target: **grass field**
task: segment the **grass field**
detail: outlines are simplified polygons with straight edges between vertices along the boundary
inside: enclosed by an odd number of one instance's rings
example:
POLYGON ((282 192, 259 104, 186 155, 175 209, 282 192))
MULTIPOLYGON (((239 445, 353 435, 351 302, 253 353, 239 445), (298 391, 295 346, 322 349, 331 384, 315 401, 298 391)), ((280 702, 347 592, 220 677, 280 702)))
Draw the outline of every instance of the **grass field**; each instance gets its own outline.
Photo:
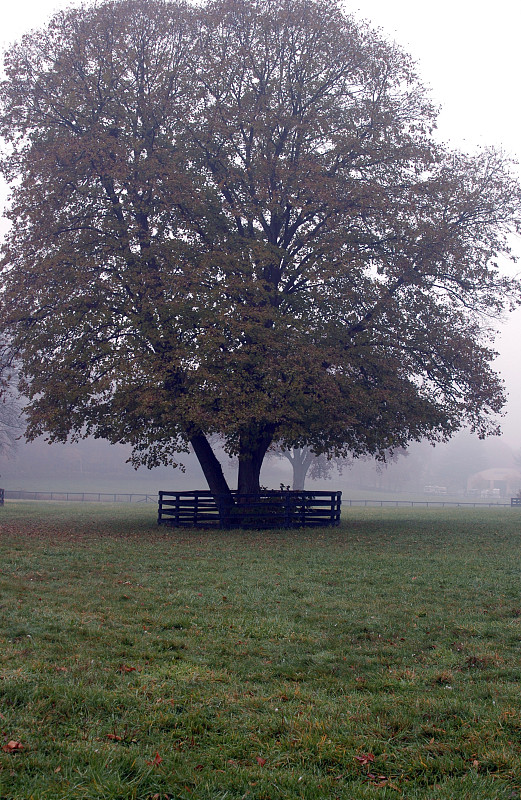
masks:
POLYGON ((8 503, 0 512, 0 800, 166 800, 369 798, 512 800, 521 797, 521 510, 350 509, 340 529, 298 532, 180 532, 156 528, 152 506, 8 503))

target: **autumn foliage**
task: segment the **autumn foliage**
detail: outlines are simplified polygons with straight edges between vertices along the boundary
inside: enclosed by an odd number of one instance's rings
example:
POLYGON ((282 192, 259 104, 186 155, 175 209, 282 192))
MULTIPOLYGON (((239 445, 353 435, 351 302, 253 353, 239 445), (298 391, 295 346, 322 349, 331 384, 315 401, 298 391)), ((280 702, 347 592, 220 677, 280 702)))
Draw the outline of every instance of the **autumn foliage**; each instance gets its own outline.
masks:
POLYGON ((508 235, 519 226, 520 192, 504 156, 490 149, 470 157, 436 144, 431 134, 437 116, 408 56, 328 0, 221 0, 199 8, 165 0, 124 0, 59 12, 43 30, 25 37, 7 53, 1 94, 4 173, 13 185, 9 214, 12 225, 3 253, 1 322, 21 360, 21 388, 29 399, 29 436, 47 433, 54 441, 89 434, 133 445, 136 464, 174 463, 175 453, 192 445, 214 493, 228 490, 209 438, 216 434, 239 459, 239 491, 257 491, 262 460, 272 443, 337 455, 381 453, 421 437, 444 438, 466 423, 481 434, 492 431, 504 399, 501 385, 490 365, 493 355, 485 321, 517 302, 519 286, 498 273, 497 258, 509 254, 508 235))

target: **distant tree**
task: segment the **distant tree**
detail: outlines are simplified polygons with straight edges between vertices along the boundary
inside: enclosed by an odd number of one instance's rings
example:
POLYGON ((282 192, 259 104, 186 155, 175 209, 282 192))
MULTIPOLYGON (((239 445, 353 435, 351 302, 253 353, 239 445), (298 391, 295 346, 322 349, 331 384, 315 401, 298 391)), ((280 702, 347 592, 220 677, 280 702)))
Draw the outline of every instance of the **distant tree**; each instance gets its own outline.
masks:
POLYGON ((13 399, 3 398, 0 402, 0 456, 13 455, 17 447, 19 438, 23 433, 23 425, 21 419, 21 409, 19 404, 13 399))
POLYGON ((306 478, 308 476, 314 480, 323 479, 329 479, 335 469, 340 475, 346 466, 352 463, 352 459, 341 457, 334 457, 328 458, 324 453, 317 455, 307 446, 288 449, 275 448, 273 452, 277 455, 287 459, 291 464, 293 473, 292 490, 304 491, 306 478))
POLYGON ((261 465, 271 443, 339 456, 382 453, 422 437, 440 440, 467 424, 482 435, 495 429, 495 416, 504 402, 501 383, 491 368, 489 320, 518 299, 519 285, 497 273, 497 257, 508 253, 508 235, 519 228, 520 191, 506 158, 491 149, 473 157, 442 148, 431 137, 436 115, 408 57, 367 26, 344 14, 333 0, 214 0, 199 8, 168 0, 122 0, 59 12, 45 29, 26 36, 8 51, 0 93, 1 130, 7 146, 2 168, 13 189, 8 215, 12 224, 3 252, 0 325, 11 334, 21 357, 21 388, 28 397, 29 437, 45 433, 57 442, 89 434, 132 445, 136 464, 171 463, 176 452, 192 445, 212 491, 232 497, 209 437, 219 433, 228 453, 239 456, 238 490, 258 491, 261 465))
POLYGON ((12 455, 16 449, 19 438, 22 434, 24 428, 21 405, 13 391, 13 385, 16 374, 14 363, 14 353, 8 341, 4 338, 0 338, 0 456, 12 455))

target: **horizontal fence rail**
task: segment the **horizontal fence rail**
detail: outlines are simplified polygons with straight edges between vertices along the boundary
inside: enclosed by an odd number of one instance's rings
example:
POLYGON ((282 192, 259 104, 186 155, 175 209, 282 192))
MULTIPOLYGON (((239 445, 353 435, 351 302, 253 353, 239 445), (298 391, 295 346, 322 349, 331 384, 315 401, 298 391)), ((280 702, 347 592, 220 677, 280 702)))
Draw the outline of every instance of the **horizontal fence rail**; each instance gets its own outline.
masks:
POLYGON ((422 500, 408 500, 402 499, 398 500, 384 499, 347 499, 342 502, 342 506, 385 507, 383 506, 406 507, 461 507, 484 508, 503 508, 520 505, 521 503, 513 502, 514 499, 508 503, 504 502, 468 501, 444 501, 422 500))
POLYGON ((38 491, 16 490, 5 490, 5 499, 14 500, 60 501, 91 502, 128 503, 153 502, 157 502, 157 494, 133 493, 113 493, 91 492, 50 491, 44 492, 38 491))
POLYGON ((230 508, 227 497, 220 495, 213 496, 210 491, 199 490, 195 491, 172 492, 159 491, 158 524, 176 527, 217 528, 271 528, 282 527, 286 528, 327 526, 338 525, 340 521, 341 505, 341 492, 313 491, 294 492, 290 491, 263 491, 258 494, 248 494, 232 492, 234 503, 230 508))

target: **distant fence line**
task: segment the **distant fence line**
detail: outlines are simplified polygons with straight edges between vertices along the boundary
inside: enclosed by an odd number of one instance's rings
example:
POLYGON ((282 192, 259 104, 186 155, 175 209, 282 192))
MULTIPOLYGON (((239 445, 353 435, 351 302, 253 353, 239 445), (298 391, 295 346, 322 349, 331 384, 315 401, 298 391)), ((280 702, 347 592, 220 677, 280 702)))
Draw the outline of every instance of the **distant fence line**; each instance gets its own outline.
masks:
MULTIPOLYGON (((78 492, 54 491, 41 492, 36 491, 0 489, 0 506, 5 500, 65 501, 86 502, 129 503, 157 503, 159 494, 135 493, 78 492)), ((342 507, 382 507, 386 506, 403 507, 490 507, 494 508, 521 507, 521 499, 513 498, 507 502, 459 501, 434 500, 374 499, 346 499, 342 498, 342 507)))
POLYGON ((382 500, 376 499, 352 499, 343 501, 342 506, 349 506, 380 507, 386 506, 405 507, 412 507, 416 506, 427 507, 490 507, 509 507, 518 505, 510 501, 508 502, 458 501, 448 501, 418 500, 414 501, 408 500, 392 500, 386 499, 382 500))
POLYGON ((64 501, 86 502, 139 503, 157 502, 157 494, 133 493, 117 493, 50 491, 44 492, 20 490, 5 490, 5 499, 12 500, 64 501))

